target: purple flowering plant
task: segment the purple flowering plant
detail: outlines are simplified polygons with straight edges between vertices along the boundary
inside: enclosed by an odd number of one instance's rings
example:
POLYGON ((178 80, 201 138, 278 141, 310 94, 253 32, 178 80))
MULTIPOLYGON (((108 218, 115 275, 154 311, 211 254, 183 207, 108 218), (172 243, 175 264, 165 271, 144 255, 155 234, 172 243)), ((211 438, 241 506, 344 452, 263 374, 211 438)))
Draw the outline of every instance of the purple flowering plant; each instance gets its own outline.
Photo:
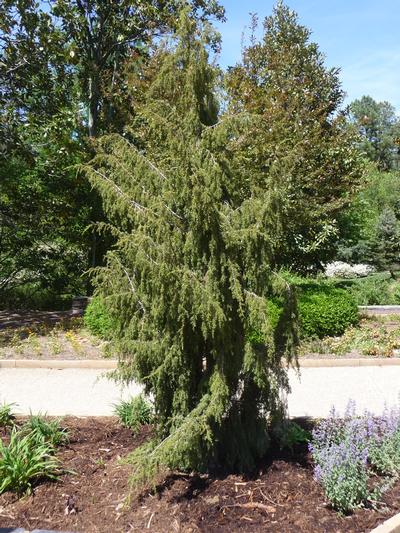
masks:
POLYGON ((388 481, 384 480, 381 485, 371 491, 369 479, 373 470, 381 474, 395 478, 400 474, 400 411, 398 407, 390 409, 386 407, 379 417, 367 411, 357 416, 355 403, 350 401, 342 418, 333 407, 328 417, 317 424, 312 433, 312 439, 309 446, 315 464, 314 473, 316 480, 320 482, 328 499, 334 508, 343 513, 351 512, 356 508, 366 504, 376 502, 388 485, 388 481))

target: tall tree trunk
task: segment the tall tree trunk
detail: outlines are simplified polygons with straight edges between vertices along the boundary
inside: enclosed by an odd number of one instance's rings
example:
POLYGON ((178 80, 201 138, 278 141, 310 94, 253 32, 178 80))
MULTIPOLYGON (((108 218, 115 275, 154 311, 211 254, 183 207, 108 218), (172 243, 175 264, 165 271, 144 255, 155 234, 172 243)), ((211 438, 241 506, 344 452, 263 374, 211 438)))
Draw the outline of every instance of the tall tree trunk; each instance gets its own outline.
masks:
POLYGON ((97 72, 93 72, 89 78, 89 93, 88 116, 88 125, 89 137, 94 138, 98 136, 99 126, 99 101, 100 97, 99 82, 99 77, 97 72))

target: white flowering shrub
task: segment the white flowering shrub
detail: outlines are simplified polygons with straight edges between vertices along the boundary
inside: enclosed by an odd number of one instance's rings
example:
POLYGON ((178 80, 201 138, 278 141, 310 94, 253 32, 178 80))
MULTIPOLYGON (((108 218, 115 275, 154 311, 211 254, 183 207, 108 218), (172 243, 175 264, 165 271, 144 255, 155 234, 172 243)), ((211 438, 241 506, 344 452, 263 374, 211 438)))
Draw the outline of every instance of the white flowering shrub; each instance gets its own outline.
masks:
POLYGON ((325 270, 325 275, 328 277, 353 278, 360 277, 365 277, 374 272, 376 270, 371 265, 363 264, 359 264, 353 265, 340 261, 337 261, 327 264, 325 270))

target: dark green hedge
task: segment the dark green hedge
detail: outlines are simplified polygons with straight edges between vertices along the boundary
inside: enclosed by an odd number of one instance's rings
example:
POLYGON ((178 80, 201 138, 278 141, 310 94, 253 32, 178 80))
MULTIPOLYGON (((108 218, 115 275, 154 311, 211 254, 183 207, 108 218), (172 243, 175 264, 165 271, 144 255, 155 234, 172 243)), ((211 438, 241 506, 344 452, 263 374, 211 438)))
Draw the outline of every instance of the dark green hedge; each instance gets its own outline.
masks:
MULTIPOLYGON (((314 337, 337 336, 343 334, 348 327, 359 323, 359 316, 357 303, 353 295, 344 289, 336 288, 328 284, 304 283, 297 286, 297 299, 300 333, 302 337, 314 337)), ((267 311, 269 323, 272 329, 276 328, 283 309, 282 302, 276 298, 271 298, 267 303, 267 311)), ((255 328, 247 334, 247 339, 254 343, 261 344, 263 340, 261 333, 255 328)))
POLYGON ((354 297, 347 291, 330 287, 326 287, 316 291, 304 291, 299 295, 298 304, 300 326, 302 335, 308 337, 317 336, 315 337, 334 336, 341 335, 349 326, 357 324, 359 320, 359 316, 357 304, 354 297))

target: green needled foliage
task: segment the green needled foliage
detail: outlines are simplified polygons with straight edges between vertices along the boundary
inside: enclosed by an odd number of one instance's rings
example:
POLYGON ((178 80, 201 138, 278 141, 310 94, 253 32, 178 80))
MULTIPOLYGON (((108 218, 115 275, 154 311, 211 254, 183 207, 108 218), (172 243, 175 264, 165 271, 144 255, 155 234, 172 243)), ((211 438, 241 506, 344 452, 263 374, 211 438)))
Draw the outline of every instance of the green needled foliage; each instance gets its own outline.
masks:
MULTIPOLYGON (((229 154, 252 119, 244 114, 228 116, 217 123, 216 84, 219 72, 209 64, 207 43, 213 39, 183 13, 178 38, 173 46, 162 48, 155 56, 148 72, 155 72, 134 126, 125 136, 107 136, 100 141, 98 154, 87 170, 91 182, 101 195, 116 245, 108 254, 106 266, 96 270, 97 288, 112 315, 118 318, 116 344, 120 354, 120 379, 140 381, 154 398, 158 438, 134 454, 135 482, 153 479, 161 467, 202 470, 217 465, 250 470, 269 447, 267 430, 270 416, 281 409, 279 392, 287 387, 287 375, 282 363, 283 355, 291 356, 296 339, 294 297, 288 285, 269 269, 269 256, 274 237, 269 191, 261 189, 251 176, 232 172, 229 154), (266 300, 271 291, 279 292, 286 305, 275 330, 269 324, 266 300), (253 325, 259 327, 267 340, 264 344, 251 343, 246 333, 253 325)), ((144 81, 148 75, 146 71, 141 74, 144 81)))

